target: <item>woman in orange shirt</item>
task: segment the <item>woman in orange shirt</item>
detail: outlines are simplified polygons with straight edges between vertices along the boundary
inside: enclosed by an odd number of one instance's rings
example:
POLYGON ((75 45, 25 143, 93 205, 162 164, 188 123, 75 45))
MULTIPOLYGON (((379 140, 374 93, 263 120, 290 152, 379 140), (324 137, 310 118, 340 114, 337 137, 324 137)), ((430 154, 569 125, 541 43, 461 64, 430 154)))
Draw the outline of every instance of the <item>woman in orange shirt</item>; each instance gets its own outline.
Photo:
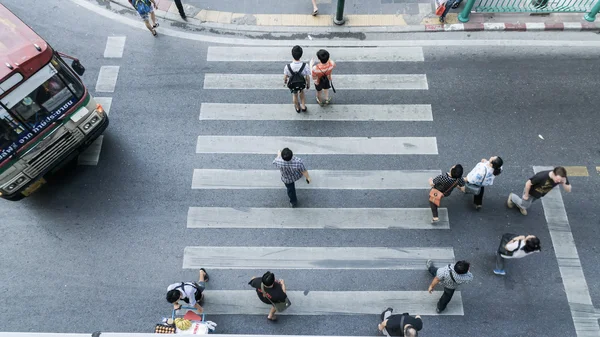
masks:
POLYGON ((334 61, 329 59, 330 55, 326 50, 322 49, 316 53, 320 63, 313 65, 315 60, 311 59, 311 66, 312 76, 315 86, 316 92, 316 100, 319 105, 322 106, 330 103, 331 99, 329 96, 329 90, 332 86, 332 72, 336 65, 334 61), (323 98, 320 91, 324 91, 323 98))

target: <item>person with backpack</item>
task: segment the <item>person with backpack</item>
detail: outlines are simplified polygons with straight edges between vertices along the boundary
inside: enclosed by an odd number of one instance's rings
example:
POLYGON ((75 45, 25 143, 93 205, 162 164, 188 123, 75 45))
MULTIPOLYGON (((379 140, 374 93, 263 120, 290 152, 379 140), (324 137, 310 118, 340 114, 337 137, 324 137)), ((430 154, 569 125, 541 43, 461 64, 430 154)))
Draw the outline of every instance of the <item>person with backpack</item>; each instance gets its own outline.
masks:
POLYGON ((474 202, 476 210, 481 210, 484 192, 484 186, 492 186, 495 177, 501 174, 502 170, 503 160, 498 156, 494 156, 487 159, 482 159, 469 173, 465 179, 465 194, 474 194, 474 202))
POLYGON ((292 95, 293 103, 297 113, 306 112, 307 110, 305 102, 305 96, 304 89, 308 90, 310 87, 310 69, 308 65, 300 60, 303 54, 303 49, 297 45, 292 48, 292 54, 294 61, 288 64, 284 68, 284 86, 287 86, 292 95))
POLYGON ((518 235, 507 233, 502 236, 501 242, 496 254, 496 266, 493 272, 497 275, 506 275, 504 268, 504 259, 513 259, 522 258, 531 254, 536 253, 541 251, 540 240, 536 236, 530 235, 518 235))
POLYGON ((274 313, 285 311, 291 304, 287 296, 285 284, 283 279, 276 280, 272 272, 268 271, 261 277, 253 277, 248 283, 251 287, 255 288, 259 299, 264 303, 272 306, 267 317, 268 320, 273 321, 278 320, 274 313))
POLYGON ((172 284, 168 286, 166 298, 168 302, 173 304, 174 311, 181 308, 181 304, 178 302, 182 301, 194 307, 199 312, 204 311, 200 304, 204 300, 203 292, 205 289, 206 282, 210 280, 204 268, 200 268, 199 275, 199 282, 181 282, 172 284))
POLYGON ((155 13, 152 7, 157 9, 157 5, 155 0, 129 0, 130 3, 138 13, 144 22, 146 26, 153 36, 157 35, 155 28, 159 26, 159 25, 156 21, 155 13), (152 26, 149 21, 149 16, 152 21, 152 26))
POLYGON ((316 100, 319 105, 323 106, 330 103, 331 99, 329 96, 329 89, 333 88, 334 91, 331 74, 336 65, 334 61, 330 59, 329 53, 326 50, 322 49, 316 53, 320 63, 313 65, 314 61, 311 58, 311 66, 312 78, 313 78, 316 91, 316 100), (324 91, 324 97, 321 96, 321 91, 324 91))

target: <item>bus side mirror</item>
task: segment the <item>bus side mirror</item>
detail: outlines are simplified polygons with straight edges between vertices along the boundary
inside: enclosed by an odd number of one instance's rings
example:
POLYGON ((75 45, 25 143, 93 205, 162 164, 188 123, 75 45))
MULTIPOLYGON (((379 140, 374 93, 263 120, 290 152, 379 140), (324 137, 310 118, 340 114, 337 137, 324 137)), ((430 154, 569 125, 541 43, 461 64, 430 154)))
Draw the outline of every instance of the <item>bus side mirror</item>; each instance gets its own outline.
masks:
POLYGON ((77 60, 73 60, 72 64, 71 65, 74 71, 80 76, 82 76, 83 75, 85 71, 85 67, 81 65, 81 63, 77 60))

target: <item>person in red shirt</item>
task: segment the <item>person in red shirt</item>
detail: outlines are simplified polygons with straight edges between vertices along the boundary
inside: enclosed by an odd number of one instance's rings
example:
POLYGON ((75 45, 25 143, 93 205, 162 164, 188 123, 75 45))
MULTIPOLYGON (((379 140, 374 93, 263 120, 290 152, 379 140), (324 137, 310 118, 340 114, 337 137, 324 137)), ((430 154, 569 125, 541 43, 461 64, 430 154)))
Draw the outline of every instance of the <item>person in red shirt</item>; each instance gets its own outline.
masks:
POLYGON ((321 63, 314 64, 314 60, 311 58, 311 70, 315 88, 317 91, 316 96, 316 100, 319 105, 323 106, 330 103, 331 99, 329 96, 329 89, 332 88, 332 72, 336 65, 334 61, 330 59, 330 54, 326 50, 322 49, 315 54, 321 63), (323 92, 323 97, 321 94, 323 92))

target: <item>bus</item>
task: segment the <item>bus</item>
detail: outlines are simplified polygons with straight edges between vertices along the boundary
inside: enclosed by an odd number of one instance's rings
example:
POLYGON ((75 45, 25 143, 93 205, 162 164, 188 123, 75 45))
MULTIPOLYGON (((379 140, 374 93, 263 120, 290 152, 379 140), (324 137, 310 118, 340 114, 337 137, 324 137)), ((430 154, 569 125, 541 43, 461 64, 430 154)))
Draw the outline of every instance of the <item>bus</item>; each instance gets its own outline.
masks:
POLYGON ((83 75, 85 69, 77 59, 56 51, 43 39, 8 9, 0 3, 0 197, 9 200, 19 200, 30 195, 44 184, 48 175, 53 173, 78 156, 83 151, 107 128, 109 122, 108 117, 101 105, 97 104, 77 75, 83 75), (65 58, 72 60, 71 66, 67 65, 65 58))

